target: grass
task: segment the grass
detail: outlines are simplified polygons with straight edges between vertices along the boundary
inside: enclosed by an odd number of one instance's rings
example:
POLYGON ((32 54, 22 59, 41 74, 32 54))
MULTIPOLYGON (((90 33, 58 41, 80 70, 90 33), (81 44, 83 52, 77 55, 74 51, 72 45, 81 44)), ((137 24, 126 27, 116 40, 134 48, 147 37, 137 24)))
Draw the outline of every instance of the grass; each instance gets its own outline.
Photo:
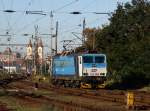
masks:
MULTIPOLYGON (((34 101, 26 100, 15 97, 11 96, 8 96, 8 93, 3 89, 1 89, 0 92, 0 102, 4 103, 5 104, 6 104, 8 109, 14 109, 16 111, 62 111, 60 110, 56 107, 53 106, 47 102, 46 103, 38 100, 37 100, 34 104, 34 101)), ((35 96, 35 99, 37 98, 38 99, 38 96, 43 95, 51 95, 52 92, 45 90, 37 90, 33 91, 33 93, 34 95, 32 96, 35 96)), ((34 99, 34 97, 32 98, 34 99)))
POLYGON ((24 104, 21 104, 19 100, 16 98, 9 96, 0 96, 0 101, 5 104, 7 104, 7 108, 9 109, 13 109, 15 111, 62 111, 56 107, 53 106, 49 104, 43 104, 32 106, 31 104, 31 107, 28 103, 28 105, 24 104))
MULTIPOLYGON (((17 97, 9 96, 2 91, 0 91, 1 95, 0 96, 0 101, 5 104, 6 104, 8 109, 14 109, 14 111, 62 111, 62 109, 61 109, 62 107, 61 106, 57 106, 57 107, 51 104, 51 101, 43 100, 39 98, 31 98, 27 96, 28 97, 22 97, 24 98, 20 97, 19 98, 17 97), (60 107, 61 107, 60 109, 59 107, 60 107)), ((113 107, 113 105, 112 104, 108 104, 107 102, 99 102, 96 100, 90 100, 90 102, 88 98, 82 98, 79 96, 63 95, 57 94, 57 93, 44 90, 36 90, 32 92, 36 95, 45 95, 51 99, 54 100, 64 101, 67 102, 76 103, 80 105, 81 104, 83 105, 97 108, 97 107, 105 105, 107 103, 108 108, 109 107, 113 107)))
POLYGON ((41 74, 42 75, 33 75, 32 77, 32 81, 37 82, 45 83, 49 83, 50 81, 50 77, 49 76, 45 76, 41 74))
POLYGON ((150 85, 145 87, 144 87, 138 90, 141 91, 146 91, 150 92, 150 85))

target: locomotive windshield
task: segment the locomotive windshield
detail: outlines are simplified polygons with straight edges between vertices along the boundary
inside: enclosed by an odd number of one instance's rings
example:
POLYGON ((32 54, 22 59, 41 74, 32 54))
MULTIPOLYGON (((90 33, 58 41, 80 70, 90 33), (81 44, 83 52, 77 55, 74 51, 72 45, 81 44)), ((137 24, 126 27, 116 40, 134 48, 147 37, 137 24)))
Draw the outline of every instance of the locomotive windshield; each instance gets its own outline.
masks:
POLYGON ((95 63, 104 63, 105 57, 103 56, 95 56, 95 63))
POLYGON ((93 63, 93 56, 83 56, 83 62, 86 63, 93 63))

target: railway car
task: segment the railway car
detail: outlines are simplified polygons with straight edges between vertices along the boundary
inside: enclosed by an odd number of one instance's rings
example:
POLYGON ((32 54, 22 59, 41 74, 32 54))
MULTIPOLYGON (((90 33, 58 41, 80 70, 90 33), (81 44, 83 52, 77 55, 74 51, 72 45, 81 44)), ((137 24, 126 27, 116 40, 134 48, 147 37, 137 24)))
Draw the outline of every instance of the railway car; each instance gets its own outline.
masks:
POLYGON ((82 77, 81 86, 87 88, 85 87, 95 88, 102 87, 104 82, 106 79, 107 70, 106 55, 104 54, 83 54, 80 56, 78 56, 79 64, 78 63, 79 67, 78 65, 79 69, 79 75, 82 77))
POLYGON ((75 55, 60 56, 60 55, 58 56, 54 56, 52 60, 52 83, 55 85, 61 85, 65 87, 79 87, 80 83, 79 82, 80 80, 78 76, 77 62, 76 64, 77 60, 75 59, 77 59, 75 55))
POLYGON ((66 87, 74 87, 91 88, 97 88, 106 80, 107 68, 106 58, 105 54, 83 54, 79 55, 74 55, 58 56, 54 56, 52 60, 52 83, 55 85, 60 85, 66 87))

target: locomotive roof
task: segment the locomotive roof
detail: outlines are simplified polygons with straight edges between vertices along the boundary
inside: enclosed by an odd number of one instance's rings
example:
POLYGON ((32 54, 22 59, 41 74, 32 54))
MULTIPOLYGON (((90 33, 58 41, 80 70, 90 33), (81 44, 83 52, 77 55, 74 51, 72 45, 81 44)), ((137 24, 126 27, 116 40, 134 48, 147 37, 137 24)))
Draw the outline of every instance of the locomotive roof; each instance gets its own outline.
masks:
POLYGON ((100 54, 96 53, 97 54, 90 53, 92 54, 88 53, 86 54, 82 54, 82 56, 87 55, 91 56, 94 55, 98 55, 107 56, 105 54, 99 53, 100 54))
POLYGON ((92 53, 79 54, 77 54, 73 53, 75 54, 63 55, 57 55, 53 56, 53 58, 58 57, 69 57, 74 56, 74 57, 78 56, 82 56, 87 55, 87 56, 98 55, 107 56, 105 54, 99 53, 94 54, 92 53))

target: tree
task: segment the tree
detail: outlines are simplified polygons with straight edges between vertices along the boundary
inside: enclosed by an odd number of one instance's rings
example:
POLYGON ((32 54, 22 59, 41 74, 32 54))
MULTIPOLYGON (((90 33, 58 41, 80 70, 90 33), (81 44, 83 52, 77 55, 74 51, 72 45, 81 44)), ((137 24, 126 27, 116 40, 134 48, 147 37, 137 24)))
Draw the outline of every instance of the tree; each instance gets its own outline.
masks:
POLYGON ((117 77, 116 81, 126 88, 130 86, 131 87, 136 87, 141 86, 144 84, 150 83, 150 30, 150 1, 144 0, 132 0, 131 4, 128 2, 124 4, 118 4, 118 5, 117 9, 113 12, 111 17, 109 18, 110 22, 110 24, 105 26, 104 25, 102 29, 94 29, 96 28, 91 29, 89 28, 85 30, 87 39, 86 42, 91 49, 92 43, 92 38, 95 38, 95 45, 97 49, 101 52, 106 54, 107 55, 108 63, 108 69, 113 75, 112 77, 116 78, 117 77))
POLYGON ((83 33, 85 36, 85 40, 86 40, 84 45, 85 45, 88 50, 90 50, 95 49, 96 45, 95 47, 96 42, 96 38, 95 35, 97 31, 97 29, 93 28, 94 29, 86 28, 83 32, 83 33))

